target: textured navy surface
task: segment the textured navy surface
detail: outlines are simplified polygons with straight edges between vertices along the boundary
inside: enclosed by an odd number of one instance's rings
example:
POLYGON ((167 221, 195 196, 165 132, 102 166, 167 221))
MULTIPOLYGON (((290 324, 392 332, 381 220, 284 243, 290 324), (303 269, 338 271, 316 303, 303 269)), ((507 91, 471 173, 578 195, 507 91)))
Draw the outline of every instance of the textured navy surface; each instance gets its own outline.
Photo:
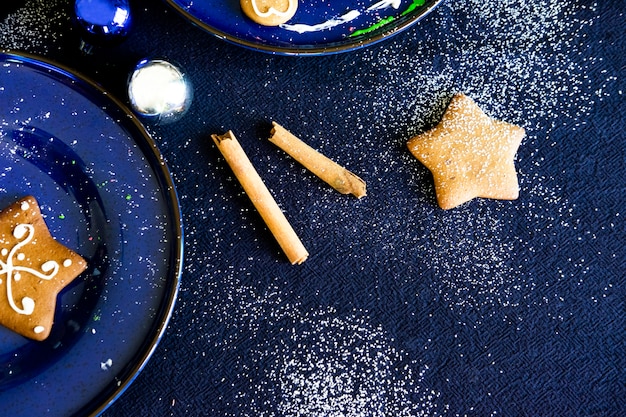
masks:
POLYGON ((77 53, 77 35, 64 19, 64 3, 57 1, 48 32, 39 44, 31 42, 17 20, 4 22, 3 30, 18 28, 2 42, 53 58, 90 76, 119 98, 124 98, 126 77, 138 59, 164 56, 186 69, 195 88, 194 104, 182 120, 168 126, 149 126, 173 174, 180 198, 185 225, 185 268, 179 299, 168 330, 145 369, 104 415, 311 416, 621 416, 626 414, 626 247, 624 213, 626 175, 624 83, 626 63, 624 2, 547 1, 539 3, 508 1, 446 1, 416 26, 374 46, 343 54, 315 57, 274 56, 230 45, 193 26, 163 4, 142 0, 133 3, 135 25, 127 40, 119 47, 98 49, 90 58, 77 53), (465 92, 491 116, 525 127, 527 134, 516 156, 521 198, 512 202, 475 200, 449 212, 437 208, 431 174, 408 153, 406 141, 436 123, 454 92, 465 92), (312 256, 303 265, 290 266, 209 138, 210 134, 232 129, 312 256), (367 181, 368 195, 360 200, 334 192, 266 140, 273 119, 367 181))

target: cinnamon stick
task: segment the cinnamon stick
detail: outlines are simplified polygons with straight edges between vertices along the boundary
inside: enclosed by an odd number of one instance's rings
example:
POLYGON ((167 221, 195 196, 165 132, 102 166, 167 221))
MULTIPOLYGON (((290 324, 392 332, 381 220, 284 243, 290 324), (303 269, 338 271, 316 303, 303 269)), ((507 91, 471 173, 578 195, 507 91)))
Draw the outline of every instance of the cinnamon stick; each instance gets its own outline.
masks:
POLYGON ((300 264, 306 260, 309 254, 255 169, 231 130, 222 135, 212 135, 213 140, 243 188, 291 263, 300 264))
POLYGON ((366 183, 359 177, 322 154, 308 145, 276 122, 272 122, 273 126, 269 140, 295 159, 301 164, 340 193, 345 194, 351 194, 359 198, 366 196, 366 183))

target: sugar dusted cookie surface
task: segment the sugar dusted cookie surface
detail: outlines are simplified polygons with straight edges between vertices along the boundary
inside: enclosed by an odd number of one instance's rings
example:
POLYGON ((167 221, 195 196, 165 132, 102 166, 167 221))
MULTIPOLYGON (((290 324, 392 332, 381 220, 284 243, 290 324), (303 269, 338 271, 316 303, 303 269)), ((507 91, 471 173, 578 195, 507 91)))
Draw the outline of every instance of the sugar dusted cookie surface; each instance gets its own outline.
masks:
POLYGON ((292 18, 296 12, 298 7, 298 0, 240 0, 240 4, 243 12, 252 20, 257 23, 266 26, 276 26, 286 22, 292 18))
POLYGON ((438 125, 431 129, 410 139, 408 145, 409 151, 433 173, 438 204, 444 209, 451 209, 477 197, 507 200, 518 199, 519 187, 514 162, 516 152, 525 134, 525 129, 487 116, 472 99, 462 94, 457 94, 453 98, 438 125))
POLYGON ((50 234, 41 214, 37 201, 31 196, 20 199, 0 212, 0 324, 28 338, 40 341, 48 338, 53 323, 58 293, 86 269, 87 264, 83 258, 54 239, 50 234))

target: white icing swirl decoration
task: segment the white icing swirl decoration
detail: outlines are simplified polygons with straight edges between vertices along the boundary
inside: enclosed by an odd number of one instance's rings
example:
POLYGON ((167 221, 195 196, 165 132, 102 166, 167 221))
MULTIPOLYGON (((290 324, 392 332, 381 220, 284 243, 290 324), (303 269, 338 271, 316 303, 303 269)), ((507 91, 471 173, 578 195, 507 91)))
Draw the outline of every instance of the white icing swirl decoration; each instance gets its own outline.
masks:
POLYGON ((13 236, 19 241, 9 250, 3 248, 0 252, 3 256, 6 256, 6 260, 0 260, 0 276, 6 275, 6 288, 8 301, 12 309, 18 314, 29 315, 33 313, 35 306, 35 301, 29 297, 24 297, 20 300, 22 307, 20 308, 14 299, 13 292, 13 283, 19 281, 21 277, 21 273, 27 273, 45 280, 50 280, 59 272, 59 266, 57 262, 52 260, 44 262, 41 266, 41 271, 26 266, 16 265, 15 262, 26 258, 19 250, 30 242, 33 238, 35 231, 33 226, 29 224, 18 224, 13 231, 13 236))
POLYGON ((262 12, 259 8, 255 0, 251 0, 251 4, 255 14, 260 17, 264 18, 269 17, 273 15, 283 17, 292 15, 297 7, 298 3, 297 0, 289 0, 287 10, 283 11, 279 11, 273 7, 269 7, 266 12, 262 12))

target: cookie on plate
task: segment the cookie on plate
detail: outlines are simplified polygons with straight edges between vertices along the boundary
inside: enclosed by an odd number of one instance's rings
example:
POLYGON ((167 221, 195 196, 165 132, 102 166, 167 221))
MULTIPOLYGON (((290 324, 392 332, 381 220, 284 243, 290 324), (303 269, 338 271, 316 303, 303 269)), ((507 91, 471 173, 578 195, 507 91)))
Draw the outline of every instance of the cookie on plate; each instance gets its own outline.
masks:
POLYGON ((19 200, 0 212, 0 324, 28 338, 40 341, 49 337, 53 322, 58 293, 86 269, 87 263, 81 256, 55 240, 51 235, 43 219, 38 203, 34 197, 29 196, 19 200))
POLYGON ((294 16, 298 7, 298 0, 240 0, 240 4, 243 12, 252 20, 257 23, 266 26, 276 26, 286 22, 294 16))
POLYGON ((472 99, 463 94, 457 94, 452 99, 440 122, 433 128, 408 140, 408 147, 411 153, 433 173, 438 204, 444 209, 454 208, 476 197, 507 200, 517 199, 519 195, 519 187, 514 162, 516 153, 525 135, 525 130, 521 127, 494 119, 486 115, 472 99))

